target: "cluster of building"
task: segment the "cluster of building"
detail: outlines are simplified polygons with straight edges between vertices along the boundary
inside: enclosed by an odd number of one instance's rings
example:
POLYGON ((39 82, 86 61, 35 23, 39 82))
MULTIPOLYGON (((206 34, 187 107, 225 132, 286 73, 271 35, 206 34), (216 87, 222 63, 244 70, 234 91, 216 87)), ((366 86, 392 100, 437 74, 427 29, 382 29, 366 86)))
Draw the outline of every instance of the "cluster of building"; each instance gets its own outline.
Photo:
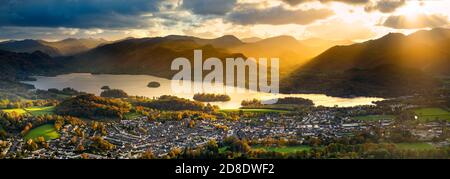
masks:
MULTIPOLYGON (((131 120, 124 120, 107 123, 105 125, 107 132, 103 139, 116 146, 113 150, 92 152, 90 151, 79 152, 77 148, 80 145, 88 146, 91 144, 86 139, 81 137, 74 143, 73 138, 79 126, 65 125, 61 131, 61 138, 49 141, 49 147, 40 149, 32 152, 24 151, 23 146, 27 142, 18 137, 12 138, 7 141, 2 141, 8 143, 1 151, 3 156, 7 158, 80 158, 84 157, 93 158, 139 158, 142 153, 151 150, 155 156, 163 156, 175 148, 182 149, 188 147, 194 148, 211 140, 221 141, 228 136, 235 136, 252 140, 261 140, 267 138, 278 138, 295 139, 300 142, 306 137, 337 138, 352 134, 358 131, 364 130, 373 125, 377 125, 380 127, 385 127, 393 125, 391 121, 387 120, 382 120, 375 124, 355 120, 350 117, 336 117, 336 111, 329 109, 324 109, 320 110, 314 110, 305 115, 267 115, 255 118, 245 118, 235 121, 222 119, 212 120, 197 120, 185 119, 181 121, 149 121, 146 117, 142 117, 131 120)), ((417 135, 421 135, 425 138, 438 135, 438 133, 434 134, 438 130, 426 131, 417 130, 417 135)), ((81 129, 85 136, 97 136, 98 132, 86 127, 81 129)), ((440 128, 436 123, 431 129, 440 128)))
POLYGON ((174 148, 195 147, 206 143, 211 140, 219 140, 224 137, 225 133, 224 130, 219 130, 214 127, 215 123, 212 121, 196 121, 195 126, 189 126, 190 119, 185 119, 182 121, 166 121, 162 122, 154 121, 149 121, 144 117, 132 120, 123 120, 117 123, 112 123, 107 125, 108 135, 104 138, 115 145, 118 151, 118 155, 125 158, 129 156, 124 156, 124 154, 130 154, 135 157, 144 152, 150 150, 156 155, 160 156, 166 154, 174 148))

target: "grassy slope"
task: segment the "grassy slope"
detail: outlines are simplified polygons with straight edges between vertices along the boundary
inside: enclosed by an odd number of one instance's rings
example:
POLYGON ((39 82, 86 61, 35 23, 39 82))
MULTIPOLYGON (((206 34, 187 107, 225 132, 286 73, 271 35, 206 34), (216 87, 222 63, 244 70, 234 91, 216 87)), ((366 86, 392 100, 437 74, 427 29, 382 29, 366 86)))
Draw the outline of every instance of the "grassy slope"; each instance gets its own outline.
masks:
POLYGON ((2 110, 3 112, 8 113, 16 113, 18 115, 22 115, 27 113, 24 109, 18 108, 16 109, 6 109, 2 110))
POLYGON ((54 114, 54 106, 51 106, 47 107, 36 107, 24 108, 8 109, 2 110, 3 112, 8 113, 12 113, 14 112, 19 115, 29 114, 34 116, 45 115, 50 115, 54 114))
POLYGON ((423 120, 430 121, 438 119, 442 119, 450 121, 450 112, 440 108, 422 108, 414 110, 415 114, 417 115, 419 120, 423 120))
POLYGON ((60 137, 60 135, 56 130, 52 124, 46 124, 33 129, 28 132, 25 137, 25 140, 33 139, 34 140, 39 137, 41 136, 45 138, 45 140, 47 140, 56 139, 60 137))
POLYGON ((142 117, 142 115, 138 113, 134 112, 130 112, 128 113, 127 113, 124 115, 125 119, 130 120, 136 119, 137 118, 142 117))
POLYGON ((46 115, 50 115, 54 114, 54 108, 56 107, 52 106, 48 106, 50 107, 37 107, 25 108, 24 110, 28 112, 32 115, 35 116, 46 115))

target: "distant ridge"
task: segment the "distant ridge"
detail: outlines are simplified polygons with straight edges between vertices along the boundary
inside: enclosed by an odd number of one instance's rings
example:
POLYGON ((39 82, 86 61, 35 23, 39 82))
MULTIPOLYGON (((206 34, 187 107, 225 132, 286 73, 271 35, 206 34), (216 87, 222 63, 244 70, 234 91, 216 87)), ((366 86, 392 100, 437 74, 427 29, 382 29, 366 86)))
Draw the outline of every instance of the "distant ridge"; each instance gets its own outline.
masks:
POLYGON ((41 43, 52 47, 58 49, 61 53, 63 55, 72 55, 90 50, 101 45, 109 43, 109 41, 102 39, 87 38, 81 39, 70 38, 59 41, 53 42, 41 41, 41 43))
POLYGON ((85 39, 79 39, 70 38, 54 42, 50 42, 42 40, 31 40, 31 39, 16 41, 8 41, 0 43, 0 49, 8 51, 16 52, 20 52, 31 53, 36 51, 40 51, 49 55, 53 57, 67 55, 72 55, 83 52, 87 51, 100 45, 108 43, 108 41, 101 39, 95 39, 91 38, 85 39))
POLYGON ((232 35, 226 35, 218 38, 210 39, 206 39, 195 37, 189 36, 172 35, 164 37, 164 39, 169 40, 191 40, 195 42, 200 45, 211 45, 217 48, 227 48, 235 46, 244 44, 243 42, 236 37, 232 35))
POLYGON ((242 42, 247 43, 254 43, 264 39, 257 37, 248 37, 250 38, 245 38, 241 39, 242 42))

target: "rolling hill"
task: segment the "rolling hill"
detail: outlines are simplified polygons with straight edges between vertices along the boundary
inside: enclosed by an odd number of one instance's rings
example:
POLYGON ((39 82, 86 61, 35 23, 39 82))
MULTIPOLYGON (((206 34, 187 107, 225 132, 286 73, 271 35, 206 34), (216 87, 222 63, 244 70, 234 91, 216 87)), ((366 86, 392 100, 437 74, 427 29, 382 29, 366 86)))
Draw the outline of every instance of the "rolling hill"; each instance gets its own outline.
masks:
POLYGON ((7 80, 14 80, 23 78, 29 75, 43 74, 47 74, 53 71, 58 67, 58 63, 48 55, 42 52, 38 51, 31 53, 19 53, 0 50, 0 79, 7 80))

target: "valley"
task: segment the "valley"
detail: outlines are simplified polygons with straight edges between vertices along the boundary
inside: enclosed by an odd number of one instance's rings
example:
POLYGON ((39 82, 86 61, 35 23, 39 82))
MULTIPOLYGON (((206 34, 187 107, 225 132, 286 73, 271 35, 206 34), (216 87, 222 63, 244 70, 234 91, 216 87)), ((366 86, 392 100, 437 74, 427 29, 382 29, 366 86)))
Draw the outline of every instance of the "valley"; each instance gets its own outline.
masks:
POLYGON ((70 39, 54 42, 27 43, 26 48, 18 45, 25 42, 3 42, 0 46, 0 77, 0 158, 70 159, 75 158, 107 159, 142 158, 174 159, 277 158, 315 159, 328 158, 448 158, 449 134, 450 89, 447 84, 448 69, 450 57, 447 53, 450 29, 435 29, 427 31, 420 31, 409 35, 389 34, 381 38, 360 43, 353 43, 340 41, 304 40, 283 36, 244 42, 233 36, 225 36, 213 39, 205 39, 188 36, 169 36, 149 38, 132 38, 116 41, 70 39), (200 95, 194 92, 184 94, 173 92, 171 88, 171 77, 178 72, 170 70, 172 60, 183 56, 193 63, 195 49, 203 49, 203 60, 213 56, 222 59, 240 57, 244 58, 255 55, 280 57, 280 79, 281 95, 250 91, 243 93, 217 94, 213 89, 205 89, 207 94, 200 95), (267 104, 263 102, 278 98, 279 103, 267 104), (431 55, 424 49, 435 50, 431 55))

